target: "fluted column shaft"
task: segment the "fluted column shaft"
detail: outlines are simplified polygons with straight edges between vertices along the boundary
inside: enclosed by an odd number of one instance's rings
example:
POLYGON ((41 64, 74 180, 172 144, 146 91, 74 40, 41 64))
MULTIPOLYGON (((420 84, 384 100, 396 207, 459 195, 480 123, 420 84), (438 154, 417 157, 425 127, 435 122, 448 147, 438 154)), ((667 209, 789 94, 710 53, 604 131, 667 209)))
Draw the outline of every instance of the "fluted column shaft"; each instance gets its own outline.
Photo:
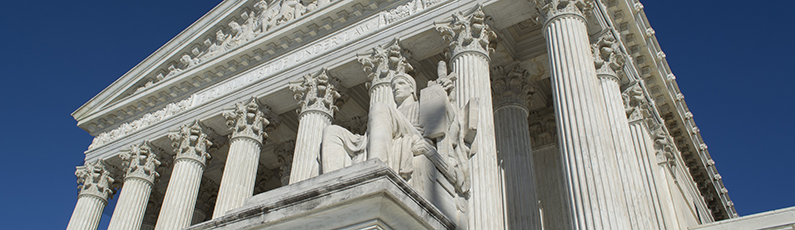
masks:
POLYGON ((113 192, 110 188, 110 184, 114 183, 114 179, 110 177, 110 173, 106 170, 101 160, 93 163, 87 163, 83 166, 78 166, 75 175, 77 175, 80 192, 78 196, 78 200, 66 230, 97 230, 103 210, 107 204, 107 200, 113 192))
POLYGON ((246 137, 240 137, 231 139, 229 152, 225 166, 224 172, 219 190, 218 197, 213 214, 213 219, 222 216, 228 211, 242 206, 245 199, 251 197, 253 193, 258 166, 261 149, 261 141, 246 137))
POLYGON ((459 108, 463 108, 470 99, 478 97, 480 106, 478 113, 477 135, 472 146, 475 155, 471 158, 472 192, 469 211, 469 229, 504 229, 504 215, 502 201, 502 194, 499 174, 500 170, 497 161, 494 125, 494 117, 492 105, 491 86, 489 79, 489 59, 484 53, 476 52, 465 52, 454 55, 452 62, 453 70, 458 74, 459 78, 455 83, 456 100, 459 108))
POLYGON ((246 102, 238 102, 233 109, 223 112, 223 116, 227 119, 227 124, 233 131, 230 137, 230 147, 225 166, 213 214, 213 219, 223 216, 228 211, 242 206, 245 199, 253 195, 262 144, 267 135, 264 129, 270 122, 265 117, 256 98, 254 96, 246 102))
POLYGON ((204 164, 193 159, 179 158, 174 161, 174 168, 166 192, 157 222, 156 229, 179 229, 187 227, 191 224, 194 209, 198 194, 202 176, 204 169, 204 164))
POLYGON ((494 113, 490 80, 489 55, 493 48, 497 35, 486 22, 486 16, 480 4, 467 13, 457 12, 453 14, 451 20, 444 23, 434 25, 444 40, 449 41, 452 69, 459 77, 455 84, 454 95, 457 107, 462 108, 473 99, 478 98, 477 133, 471 147, 470 169, 471 179, 471 186, 467 209, 468 221, 468 229, 505 229, 505 217, 499 167, 497 157, 494 124, 494 113))
POLYGON ((673 201, 670 197, 667 184, 665 183, 664 174, 666 169, 657 165, 657 159, 653 141, 650 136, 648 127, 643 120, 637 120, 629 123, 630 137, 639 162, 641 167, 637 173, 642 177, 651 206, 652 216, 649 220, 655 223, 654 229, 676 229, 677 223, 676 223, 674 210, 669 208, 673 201))
POLYGON ((599 73, 600 86, 605 97, 605 103, 607 111, 607 117, 613 143, 618 164, 618 168, 623 188, 624 195, 626 199, 628 212, 633 229, 657 229, 657 223, 652 208, 651 197, 649 197, 649 188, 644 185, 646 177, 643 171, 643 162, 634 148, 624 105, 619 84, 619 79, 613 74, 607 74, 599 73))
POLYGON ((69 223, 66 229, 69 230, 94 230, 98 228, 103 209, 106 205, 107 201, 99 197, 93 196, 79 196, 78 200, 69 223))
POLYGON ((212 144, 208 139, 207 135, 202 131, 202 127, 199 121, 195 120, 191 126, 187 124, 180 126, 179 130, 169 134, 176 156, 171 176, 161 208, 155 228, 164 230, 185 228, 191 224, 193 213, 197 199, 206 161, 210 156, 207 150, 212 144))
POLYGON ((305 180, 320 173, 315 170, 321 168, 317 166, 323 132, 324 127, 331 125, 331 118, 329 114, 318 111, 307 111, 301 113, 296 141, 295 150, 290 177, 290 184, 305 180))
POLYGON ((516 106, 503 106, 494 110, 494 120, 496 135, 496 144, 504 169, 503 177, 507 222, 508 229, 541 229, 541 225, 539 213, 533 162, 533 156, 527 119, 528 113, 525 108, 516 106))
POLYGON ((545 10, 549 11, 544 28, 550 64, 550 72, 560 149, 566 174, 568 199, 571 206, 569 214, 574 229, 630 229, 625 202, 621 192, 616 166, 614 149, 607 126, 606 113, 602 94, 599 90, 587 30, 586 21, 577 4, 581 1, 574 1, 562 5, 546 5, 545 10))
POLYGON ((133 177, 126 179, 120 194, 108 228, 112 230, 119 229, 140 230, 148 199, 152 189, 152 183, 140 178, 133 177))

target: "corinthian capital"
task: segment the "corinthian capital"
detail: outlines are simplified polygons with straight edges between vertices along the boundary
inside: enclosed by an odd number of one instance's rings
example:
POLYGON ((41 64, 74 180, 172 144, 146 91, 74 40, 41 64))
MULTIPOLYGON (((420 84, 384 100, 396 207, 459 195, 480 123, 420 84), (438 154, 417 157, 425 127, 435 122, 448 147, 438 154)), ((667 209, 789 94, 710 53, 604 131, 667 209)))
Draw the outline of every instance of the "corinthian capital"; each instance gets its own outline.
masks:
POLYGON ((240 137, 247 137, 256 140, 261 143, 264 138, 267 138, 267 134, 264 129, 270 122, 266 119, 264 114, 260 109, 256 98, 252 97, 248 103, 243 102, 239 102, 235 104, 234 108, 224 112, 222 114, 227 121, 227 125, 232 130, 231 139, 234 139, 240 137))
POLYGON ((584 14, 588 13, 592 8, 593 0, 530 0, 537 5, 541 17, 545 20, 549 20, 558 16, 568 14, 572 14, 581 16, 584 20, 584 14))
POLYGON ((323 68, 320 72, 313 74, 305 74, 301 80, 290 82, 289 87, 294 93, 294 97, 299 103, 299 109, 297 109, 297 113, 301 114, 305 112, 316 111, 323 113, 330 117, 333 117, 333 112, 337 110, 336 101, 341 96, 332 82, 327 72, 327 69, 323 68))
POLYGON ((413 70, 413 66, 411 66, 404 55, 399 43, 399 39, 397 38, 387 44, 379 45, 374 48, 371 54, 367 55, 357 56, 358 62, 362 64, 364 72, 368 74, 369 88, 379 84, 390 83, 393 77, 413 70))
POLYGON ((480 52, 488 57, 489 52, 493 50, 493 46, 497 37, 495 33, 486 22, 487 17, 483 11, 482 7, 479 3, 472 11, 466 14, 459 12, 453 14, 452 19, 438 24, 434 23, 436 29, 445 41, 448 41, 453 56, 460 53, 470 51, 480 52))
POLYGON ((155 171, 161 163, 158 159, 157 155, 153 152, 153 149, 149 141, 145 141, 140 144, 135 144, 131 146, 129 151, 124 151, 119 155, 123 162, 123 165, 127 166, 127 170, 125 178, 139 178, 149 182, 150 183, 154 183, 155 178, 159 177, 159 173, 155 171))
POLYGON ((77 178, 78 188, 80 191, 79 196, 94 196, 98 197, 106 202, 111 197, 114 192, 111 188, 111 184, 115 181, 111 176, 109 171, 106 169, 103 161, 99 160, 92 163, 87 162, 82 166, 77 166, 75 174, 77 178))
POLYGON ((643 90, 640 85, 640 83, 637 83, 627 88, 623 93, 622 96, 624 100, 626 114, 628 121, 632 122, 636 121, 650 118, 650 114, 648 101, 645 96, 643 90))
POLYGON ((505 106, 518 106, 527 109, 532 98, 532 96, 536 91, 529 82, 529 72, 523 69, 517 61, 507 66, 497 66, 492 68, 491 75, 491 82, 493 97, 494 107, 499 108, 505 106))
POLYGON ((208 140, 208 136, 203 132, 203 128, 201 124, 198 120, 194 120, 193 124, 184 124, 179 127, 179 130, 169 133, 168 137, 172 140, 172 146, 176 155, 176 160, 185 159, 194 160, 205 166, 205 164, 207 159, 211 158, 211 156, 208 152, 208 148, 212 146, 212 142, 208 140))
POLYGON ((592 53, 597 74, 606 74, 616 76, 620 73, 625 63, 625 56, 621 51, 620 47, 612 33, 608 32, 601 36, 596 43, 592 44, 592 53))

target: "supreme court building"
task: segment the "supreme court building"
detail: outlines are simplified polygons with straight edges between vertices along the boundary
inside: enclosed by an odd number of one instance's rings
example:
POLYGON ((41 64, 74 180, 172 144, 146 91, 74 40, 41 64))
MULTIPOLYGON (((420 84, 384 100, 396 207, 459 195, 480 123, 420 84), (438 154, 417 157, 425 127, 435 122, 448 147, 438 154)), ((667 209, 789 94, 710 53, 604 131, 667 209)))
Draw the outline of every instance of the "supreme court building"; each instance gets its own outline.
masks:
POLYGON ((79 195, 67 229, 96 229, 105 208, 113 209, 109 229, 637 229, 690 229, 738 216, 713 161, 645 15, 641 2, 630 0, 225 0, 73 113, 80 127, 95 137, 85 153, 85 165, 77 167, 79 195), (115 207, 106 207, 110 199, 116 199, 115 207))

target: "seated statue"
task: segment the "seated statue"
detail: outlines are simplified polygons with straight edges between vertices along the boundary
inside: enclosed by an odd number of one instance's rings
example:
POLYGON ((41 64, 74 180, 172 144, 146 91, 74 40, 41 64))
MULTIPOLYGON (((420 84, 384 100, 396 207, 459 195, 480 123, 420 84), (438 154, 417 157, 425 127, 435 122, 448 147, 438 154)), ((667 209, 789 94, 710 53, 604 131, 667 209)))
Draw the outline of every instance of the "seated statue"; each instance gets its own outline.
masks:
MULTIPOLYGON (((328 126, 324 130, 321 148, 321 172, 330 172, 368 159, 377 158, 382 161, 418 190, 428 187, 434 180, 430 174, 436 175, 436 169, 449 181, 457 193, 464 194, 468 192, 469 182, 468 159, 471 155, 469 148, 474 137, 475 125, 467 119, 476 118, 468 108, 476 109, 478 106, 467 106, 463 112, 457 110, 448 96, 453 87, 454 74, 448 76, 445 69, 438 79, 429 83, 422 93, 435 97, 424 101, 418 101, 416 90, 416 83, 412 76, 402 73, 395 75, 391 81, 391 86, 395 103, 375 103, 370 106, 367 131, 364 135, 357 135, 337 125, 328 126), (446 118, 444 119, 426 119, 430 116, 446 118), (433 127, 427 133, 425 127, 433 127), (416 178, 423 174, 424 178, 416 178)), ((442 61, 439 66, 447 66, 442 61)))

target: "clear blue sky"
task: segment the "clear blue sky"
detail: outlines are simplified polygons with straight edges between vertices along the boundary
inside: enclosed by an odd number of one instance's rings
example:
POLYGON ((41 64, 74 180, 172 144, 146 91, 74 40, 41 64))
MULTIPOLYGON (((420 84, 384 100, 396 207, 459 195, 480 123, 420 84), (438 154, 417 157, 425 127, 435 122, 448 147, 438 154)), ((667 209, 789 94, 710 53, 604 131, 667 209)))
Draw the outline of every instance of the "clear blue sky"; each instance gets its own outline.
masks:
MULTIPOLYGON (((91 142, 91 137, 77 126, 71 113, 217 4, 218 0, 140 1, 93 1, 7 1, 2 4, 0 20, 0 75, 2 80, 0 94, 0 136, 0 172, 4 179, 0 195, 0 217, 6 229, 62 229, 66 227, 76 200, 75 166, 82 164, 83 152, 91 142)), ((791 144, 795 141, 793 116, 795 101, 792 92, 795 76, 792 72, 795 49, 795 21, 790 15, 795 6, 795 1, 771 1, 763 3, 740 1, 644 0, 645 10, 682 91, 740 214, 746 215, 795 205, 794 156, 791 144)), ((103 223, 107 223, 109 216, 103 216, 103 223)))

